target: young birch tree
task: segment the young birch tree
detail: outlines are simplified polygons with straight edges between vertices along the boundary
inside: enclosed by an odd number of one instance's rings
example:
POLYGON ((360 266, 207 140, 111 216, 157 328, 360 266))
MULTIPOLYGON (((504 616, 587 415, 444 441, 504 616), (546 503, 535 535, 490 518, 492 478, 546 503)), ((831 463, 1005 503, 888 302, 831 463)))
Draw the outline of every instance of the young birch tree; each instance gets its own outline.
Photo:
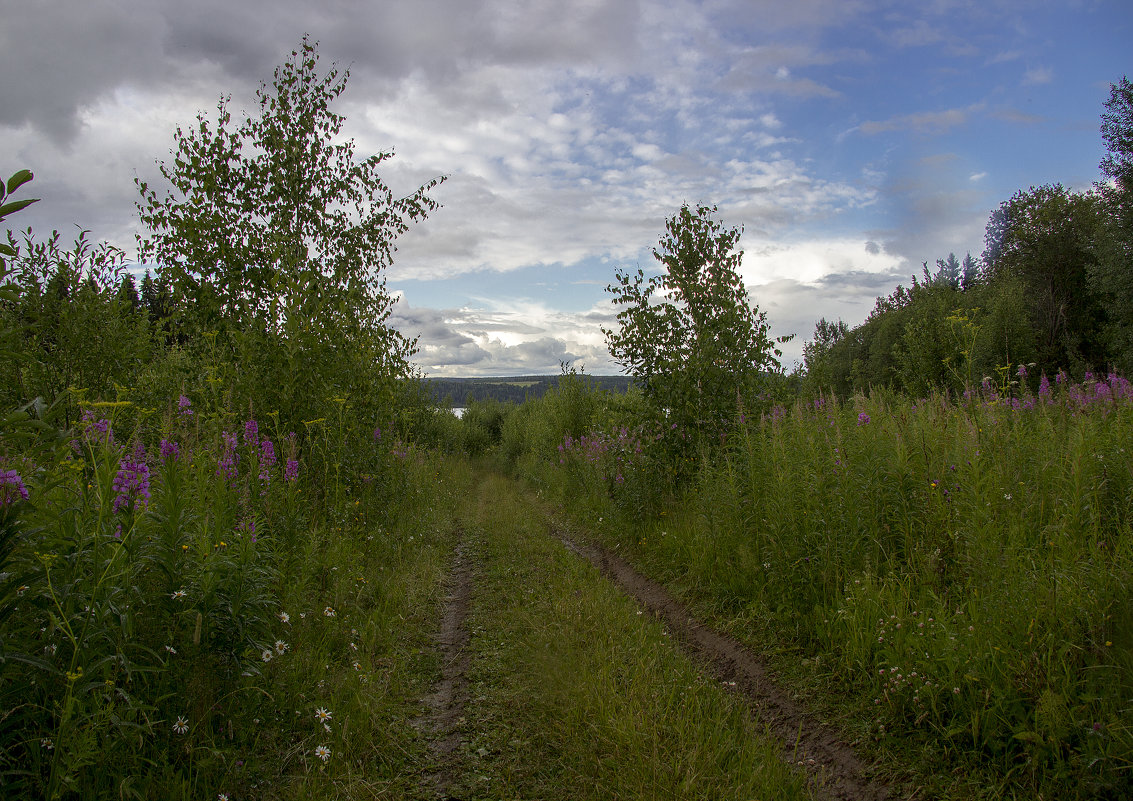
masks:
POLYGON ((778 344, 786 338, 770 339, 766 315, 751 304, 738 272, 743 254, 735 248, 743 230, 727 227, 713 218, 717 208, 685 205, 666 224, 666 230, 653 254, 664 271, 646 279, 643 270, 616 273, 616 283, 606 287, 620 308, 617 330, 604 330, 609 351, 616 361, 640 382, 656 413, 685 430, 697 441, 712 441, 736 418, 739 403, 751 408, 767 372, 780 370, 778 344))
POLYGON ((285 385, 277 407, 295 406, 296 413, 318 415, 305 398, 365 394, 377 376, 405 376, 415 344, 386 326, 394 300, 386 290, 382 272, 392 261, 396 238, 439 206, 429 194, 444 178, 434 179, 406 197, 397 197, 379 175, 379 168, 393 153, 385 151, 356 162, 353 141, 340 139, 343 119, 329 107, 344 91, 350 73, 333 68, 319 76, 317 46, 304 37, 301 45, 258 91, 259 113, 234 124, 225 98, 220 101, 215 122, 200 114, 194 127, 176 130, 172 161, 157 165, 169 188, 162 193, 138 180, 140 216, 150 235, 139 239, 140 259, 153 262, 172 288, 173 308, 183 339, 214 331, 247 345, 250 337, 265 343, 242 358, 247 371, 269 369, 274 373, 256 379, 285 385))

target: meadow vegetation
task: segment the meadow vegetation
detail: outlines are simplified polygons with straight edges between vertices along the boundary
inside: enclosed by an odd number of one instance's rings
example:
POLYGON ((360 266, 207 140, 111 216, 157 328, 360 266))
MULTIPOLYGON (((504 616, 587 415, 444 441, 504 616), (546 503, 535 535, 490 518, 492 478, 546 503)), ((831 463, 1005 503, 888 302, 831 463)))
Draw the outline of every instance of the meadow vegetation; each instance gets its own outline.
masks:
MULTIPOLYGON (((219 798, 405 795, 426 749, 410 722, 437 669, 428 646, 450 557, 456 502, 469 467, 446 461, 438 445, 452 440, 456 419, 435 409, 407 361, 412 346, 383 324, 391 301, 379 279, 398 234, 431 207, 424 188, 403 200, 384 192, 375 172, 384 155, 355 165, 349 147, 327 143, 341 120, 327 109, 346 84, 334 71, 320 79, 314 46, 305 41, 261 92, 262 115, 231 132, 227 110, 178 135, 167 194, 141 185, 143 219, 152 234, 142 245, 162 266, 137 286, 120 250, 79 237, 72 248, 28 231, 7 236, 0 267, 0 785, 5 798, 219 798)), ((23 170, 4 185, 0 218, 20 212, 32 175, 23 170)))
POLYGON ((1126 451, 1133 429, 1133 389, 1116 375, 1074 383, 1062 374, 1035 392, 991 386, 961 399, 938 393, 916 400, 880 392, 839 401, 829 397, 774 406, 759 414, 740 412, 718 445, 674 466, 670 460, 684 442, 681 431, 658 425, 631 427, 634 414, 627 400, 555 393, 517 409, 505 424, 500 455, 519 454, 511 464, 517 473, 568 508, 608 546, 619 548, 722 628, 775 658, 776 667, 853 737, 884 756, 889 775, 958 796, 1028 792, 1058 798, 1122 798, 1130 791, 1133 733, 1128 722, 1133 693, 1131 612, 1133 471, 1126 451), (578 414, 590 416, 581 433, 555 424, 578 414))
MULTIPOLYGON (((393 196, 377 174, 386 153, 356 163, 329 105, 345 90, 346 74, 319 75, 316 47, 305 40, 259 94, 260 112, 233 129, 226 104, 177 136, 163 189, 140 184, 141 252, 160 266, 137 286, 120 250, 80 238, 69 248, 28 231, 0 246, 0 791, 9 798, 430 797, 425 777, 438 768, 418 718, 441 666, 433 638, 457 544, 475 561, 463 747, 446 769, 472 797, 805 797, 806 790, 737 702, 675 651, 662 630, 547 534, 545 503, 559 503, 577 531, 629 556, 709 621, 767 655, 782 678, 878 761, 880 776, 931 797, 1126 798, 1133 787, 1133 391, 1114 365, 1128 369, 1131 88, 1117 84, 1103 120, 1109 182, 1084 197, 1053 186, 1020 193, 992 216, 987 254, 963 264, 952 258, 879 305, 861 328, 821 321, 801 371, 784 375, 764 315, 750 305, 737 275, 739 230, 725 227, 708 207, 684 207, 669 220, 656 252, 662 276, 618 274, 610 290, 622 311, 608 345, 636 381, 629 393, 602 392, 571 368, 546 395, 521 404, 475 401, 460 421, 439 409, 411 362, 415 344, 385 326, 392 302, 381 279, 399 235, 434 208, 431 181, 404 199, 393 196)), ((20 211, 31 174, 23 170, 1 187, 0 220, 20 211)))
POLYGON ((655 251, 661 277, 621 274, 610 290, 621 307, 618 329, 606 332, 611 350, 639 387, 623 397, 592 390, 584 375, 565 376, 556 391, 512 409, 492 409, 490 430, 476 407, 466 419, 511 471, 568 508, 607 545, 627 552, 717 625, 775 658, 779 671, 853 738, 878 756, 884 774, 937 796, 1124 798, 1133 790, 1133 643, 1131 629, 1133 471, 1129 457, 1133 388, 1118 372, 1098 369, 1128 359, 1119 334, 1127 320, 1133 97, 1124 78, 1105 107, 1103 173, 1114 180, 1080 196, 1055 185, 1020 193, 991 215, 983 258, 941 261, 909 290, 899 287, 859 329, 820 321, 801 370, 784 375, 761 315, 736 291, 737 231, 712 222, 710 209, 680 210, 655 251))

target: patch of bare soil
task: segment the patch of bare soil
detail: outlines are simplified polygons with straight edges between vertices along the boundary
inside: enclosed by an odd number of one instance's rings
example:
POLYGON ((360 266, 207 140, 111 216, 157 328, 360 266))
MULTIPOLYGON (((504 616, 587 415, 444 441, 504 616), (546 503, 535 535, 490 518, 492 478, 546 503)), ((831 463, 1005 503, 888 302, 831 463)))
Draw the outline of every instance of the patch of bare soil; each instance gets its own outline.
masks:
POLYGON ((746 698, 757 719, 782 741, 784 759, 806 771, 817 798, 841 801, 881 801, 889 797, 887 786, 866 779, 864 765, 851 747, 842 741, 830 728, 814 718, 795 700, 774 682, 763 662, 751 649, 697 621, 663 586, 645 577, 619 556, 596 544, 580 544, 571 540, 565 532, 556 528, 553 532, 569 550, 587 559, 655 616, 662 620, 687 653, 706 666, 712 675, 746 698))
POLYGON ((447 581, 448 592, 443 609, 441 625, 435 640, 441 659, 441 674, 431 693, 424 698, 426 715, 414 723, 429 739, 429 753, 435 769, 424 778, 425 789, 433 798, 458 801, 452 793, 456 783, 456 769, 462 738, 461 731, 467 694, 467 675, 470 659, 466 646, 469 638, 466 622, 470 607, 473 582, 473 571, 463 543, 456 547, 454 563, 447 581))

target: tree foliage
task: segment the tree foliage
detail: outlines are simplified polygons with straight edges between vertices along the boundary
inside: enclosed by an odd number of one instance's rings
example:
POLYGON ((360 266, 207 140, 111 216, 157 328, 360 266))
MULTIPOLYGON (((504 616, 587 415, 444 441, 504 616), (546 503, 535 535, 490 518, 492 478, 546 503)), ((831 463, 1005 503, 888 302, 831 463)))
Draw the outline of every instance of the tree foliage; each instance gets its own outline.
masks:
POLYGON ((259 113, 234 124, 225 99, 219 100, 215 122, 199 114, 195 127, 176 130, 172 161, 158 163, 169 189, 162 193, 138 180, 140 216, 150 233, 139 241, 140 258, 155 262, 171 290, 172 312, 182 333, 218 332, 231 346, 247 377, 278 385, 281 374, 292 380, 269 405, 304 415, 318 415, 311 395, 366 395, 376 375, 406 376, 415 345, 386 326, 394 300, 386 291, 382 271, 392 262, 396 238, 439 205, 428 193, 444 179, 436 178, 406 197, 397 197, 379 175, 379 168, 393 154, 384 152, 356 161, 353 141, 340 138, 343 118, 329 108, 345 89, 349 73, 333 67, 320 77, 316 45, 307 39, 257 92, 259 113))
POLYGON ((1065 369, 1075 376, 1116 367, 1121 373, 1133 373, 1133 84, 1125 77, 1113 85, 1102 116, 1101 133, 1107 151, 1099 166, 1106 179, 1087 192, 1075 192, 1057 183, 1018 191, 991 214, 986 229, 986 248, 979 263, 968 256, 961 262, 953 256, 937 261, 935 274, 925 265, 923 281, 913 277, 911 290, 900 286, 890 296, 881 298, 864 324, 836 334, 824 320, 804 350, 807 383, 812 392, 833 388, 839 395, 881 386, 915 392, 939 385, 958 390, 1026 364, 1032 381, 1043 372, 1049 376, 1065 369))
POLYGON ((1103 175, 1113 181, 1097 184, 1097 190, 1102 199, 1102 227, 1096 249, 1097 259, 1090 276, 1091 289, 1098 295, 1106 313, 1105 337, 1116 364, 1127 374, 1133 371, 1133 82, 1124 76, 1121 81, 1111 86, 1111 94, 1105 105, 1101 130, 1108 151, 1100 164, 1103 175))
POLYGON ((987 228, 984 262, 986 271, 993 280, 1012 277, 1021 281, 1028 300, 1028 313, 1036 338, 1037 355, 1040 368, 1053 372, 1064 366, 1078 367, 1095 364, 1105 359, 1097 328, 1101 310, 1087 284, 1087 277, 1096 262, 1094 247, 1099 221, 1097 196, 1092 193, 1075 193, 1057 183, 1018 192, 991 214, 987 228))
MULTIPOLYGON (((18 289, 18 301, 10 306, 21 333, 18 348, 21 358, 12 361, 5 375, 5 391, 1 396, 8 404, 38 398, 53 404, 75 387, 100 397, 113 394, 115 384, 127 383, 138 364, 149 355, 150 345, 147 323, 136 313, 130 297, 122 288, 132 286, 125 271, 125 253, 105 243, 90 243, 84 230, 69 248, 61 245, 58 231, 40 242, 29 229, 24 236, 13 261, 13 288, 18 289)), ((68 411, 74 414, 74 405, 68 402, 68 411)))
POLYGON ((694 433, 711 433, 736 415, 737 403, 753 403, 763 372, 779 369, 777 343, 769 337, 766 315, 751 305, 739 275, 742 252, 735 249, 742 229, 725 227, 713 218, 717 208, 685 205, 666 224, 666 230, 653 254, 664 271, 646 279, 643 270, 616 273, 617 283, 606 287, 621 310, 617 316, 618 330, 604 330, 610 354, 640 383, 655 410, 694 433))
POLYGON ((1124 76, 1118 83, 1112 84, 1110 97, 1104 105, 1106 111, 1102 116, 1101 132, 1108 151, 1099 165, 1105 176, 1112 178, 1119 184, 1118 189, 1126 195, 1133 193, 1133 82, 1124 76))
POLYGON ((159 163, 160 172, 175 190, 163 196, 139 180, 141 218, 152 234, 140 242, 142 257, 156 260, 169 275, 177 292, 194 303, 197 310, 241 323, 263 321, 272 329, 285 327, 290 318, 313 319, 316 313, 348 314, 327 299, 366 303, 365 311, 382 319, 391 302, 380 281, 380 271, 391 262, 396 238, 438 205, 426 194, 442 181, 436 178, 407 197, 396 198, 377 170, 393 153, 382 152, 356 163, 353 140, 339 141, 343 118, 330 110, 330 104, 344 92, 348 76, 334 68, 320 78, 316 45, 305 40, 275 72, 273 86, 262 85, 257 93, 260 113, 233 128, 227 99, 220 100, 215 124, 199 114, 195 129, 177 129, 173 164, 159 163))
POLYGON ((991 281, 980 275, 970 255, 960 261, 951 253, 947 259, 937 260, 935 272, 925 265, 922 279, 914 276, 910 287, 898 286, 890 295, 878 298, 870 315, 860 326, 851 327, 820 321, 813 340, 804 346, 805 385, 811 393, 831 391, 843 397, 881 387, 922 395, 936 387, 960 392, 1009 364, 1029 363, 1035 360, 1034 335, 1029 325, 1021 281, 1009 277, 991 281))

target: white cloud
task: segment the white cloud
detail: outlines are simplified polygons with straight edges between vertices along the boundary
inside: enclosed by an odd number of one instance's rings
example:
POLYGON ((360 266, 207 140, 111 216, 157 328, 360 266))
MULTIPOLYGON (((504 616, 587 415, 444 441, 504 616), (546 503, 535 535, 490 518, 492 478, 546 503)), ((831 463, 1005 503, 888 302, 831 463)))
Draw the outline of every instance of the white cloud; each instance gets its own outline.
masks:
POLYGON ((890 42, 899 47, 919 47, 938 43, 944 40, 945 36, 941 29, 929 24, 924 18, 915 21, 912 25, 894 30, 889 35, 890 42))
POLYGON ((1054 74, 1052 69, 1048 67, 1035 67, 1026 70, 1022 80, 1023 85, 1028 86, 1049 84, 1053 80, 1054 74))
POLYGON ((940 133, 967 123, 972 114, 983 110, 983 104, 976 104, 963 108, 954 108, 937 111, 919 112, 896 116, 886 120, 862 122, 858 129, 863 133, 872 134, 894 131, 910 131, 920 133, 940 133))
POLYGON ((526 70, 519 75, 487 69, 465 75, 458 87, 492 86, 493 115, 483 115, 478 105, 449 104, 451 92, 440 98, 417 79, 406 81, 398 95, 364 110, 366 130, 357 143, 371 149, 396 142, 398 158, 390 163, 394 179, 403 171, 406 191, 430 176, 445 171, 449 179, 435 194, 445 206, 433 215, 434 223, 417 227, 402 240, 392 277, 439 278, 488 269, 504 272, 533 264, 569 265, 591 257, 634 259, 649 251, 665 221, 683 202, 716 204, 724 219, 762 232, 774 231, 829 211, 868 204, 873 194, 846 184, 818 180, 801 165, 782 157, 761 158, 751 155, 750 145, 766 147, 785 141, 708 116, 683 128, 695 138, 696 128, 710 127, 713 139, 674 149, 656 123, 666 115, 683 113, 694 93, 640 80, 641 92, 620 94, 617 78, 579 76, 572 72, 526 70), (616 104, 587 97, 586 91, 620 99, 616 104), (720 139, 738 144, 716 154, 720 139), (647 124, 640 127, 631 122, 636 114, 647 124))
POLYGON ((752 292, 753 299, 762 311, 766 312, 772 336, 794 335, 790 341, 781 346, 783 353, 781 363, 788 370, 801 363, 804 343, 813 338, 815 325, 820 315, 830 321, 841 319, 851 326, 859 325, 873 308, 877 297, 890 294, 899 283, 908 283, 909 277, 898 271, 887 273, 850 271, 842 273, 831 273, 812 283, 783 278, 761 285, 752 292))
POLYGON ((845 239, 818 240, 750 246, 744 241, 745 251, 741 273, 746 286, 758 287, 784 280, 813 285, 828 275, 838 273, 890 274, 901 265, 902 259, 872 246, 864 239, 845 239))
POLYGON ((985 65, 991 65, 1010 62, 1019 59, 1023 54, 1017 50, 1008 50, 999 52, 985 61, 985 65))
POLYGON ((602 327, 612 328, 616 318, 610 303, 604 301, 583 312, 565 312, 525 299, 480 299, 460 309, 437 310, 410 307, 403 296, 391 315, 391 324, 405 335, 419 337, 419 352, 414 360, 428 375, 508 375, 558 373, 561 363, 568 362, 594 375, 619 372, 606 350, 602 327))

